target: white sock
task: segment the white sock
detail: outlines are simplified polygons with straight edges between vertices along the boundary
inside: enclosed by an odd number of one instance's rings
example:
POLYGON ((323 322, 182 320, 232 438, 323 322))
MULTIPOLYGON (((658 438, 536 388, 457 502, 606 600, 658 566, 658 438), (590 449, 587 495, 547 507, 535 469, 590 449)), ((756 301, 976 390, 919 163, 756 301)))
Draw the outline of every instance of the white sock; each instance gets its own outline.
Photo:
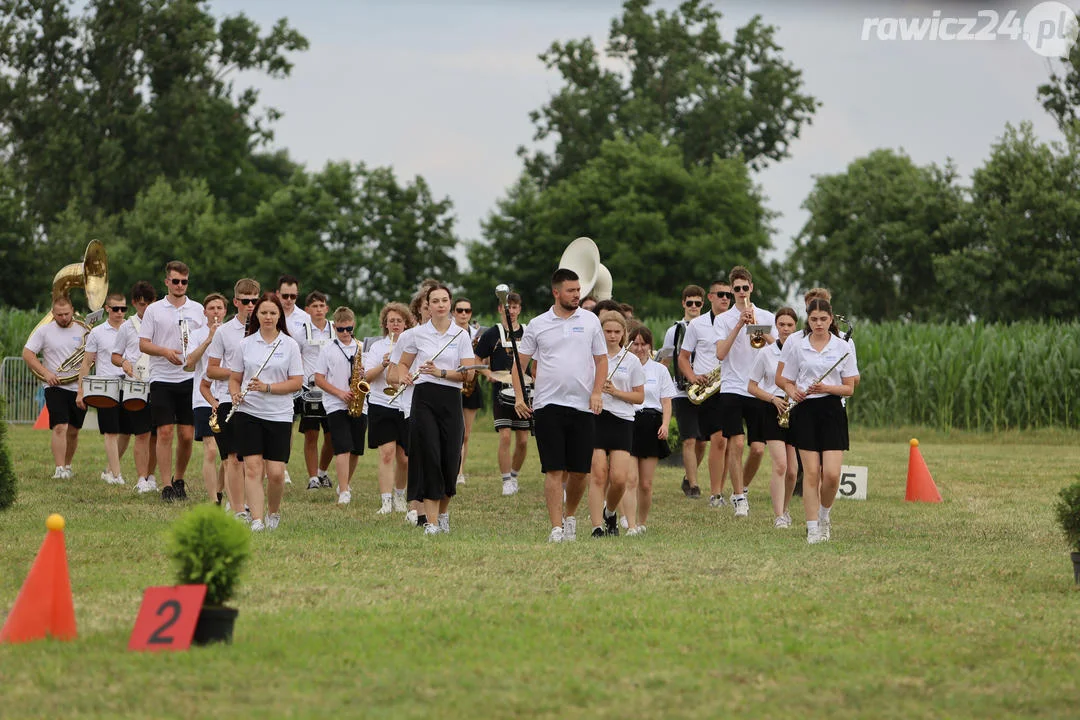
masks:
POLYGON ((513 473, 502 473, 502 479, 504 482, 512 479, 513 475, 513 473))
POLYGON ((829 521, 829 514, 831 509, 824 506, 819 506, 819 520, 825 522, 829 521))
POLYGON ((515 479, 516 480, 519 476, 519 471, 513 470, 512 470, 510 474, 511 479, 515 479))
POLYGON ((448 522, 448 513, 440 513, 438 516, 438 520, 440 523, 446 521, 444 522, 448 522))
POLYGON ((616 513, 609 510, 605 504, 604 508, 603 509, 603 517, 606 518, 610 517, 614 517, 616 513))
POLYGON ((396 489, 395 487, 394 494, 399 497, 403 497, 405 494, 405 490, 403 489, 396 489))
POLYGON ((745 498, 745 494, 733 494, 731 498, 733 501, 736 500, 740 500, 745 498))
POLYGON ((810 521, 806 521, 806 523, 808 530, 812 530, 817 529, 818 525, 818 521, 808 520, 810 521))
POLYGON ((381 498, 384 503, 389 502, 391 501, 392 495, 391 493, 381 493, 381 498))

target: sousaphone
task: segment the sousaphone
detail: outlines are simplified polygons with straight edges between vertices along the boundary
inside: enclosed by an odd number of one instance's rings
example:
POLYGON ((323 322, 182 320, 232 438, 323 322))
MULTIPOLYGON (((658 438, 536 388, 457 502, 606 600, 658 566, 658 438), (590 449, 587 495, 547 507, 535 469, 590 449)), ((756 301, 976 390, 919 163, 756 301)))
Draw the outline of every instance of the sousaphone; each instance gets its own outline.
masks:
POLYGON ((558 267, 573 270, 579 277, 582 299, 591 296, 598 300, 610 299, 612 295, 612 276, 606 267, 601 263, 599 250, 594 241, 587 237, 579 237, 568 245, 561 257, 558 267))

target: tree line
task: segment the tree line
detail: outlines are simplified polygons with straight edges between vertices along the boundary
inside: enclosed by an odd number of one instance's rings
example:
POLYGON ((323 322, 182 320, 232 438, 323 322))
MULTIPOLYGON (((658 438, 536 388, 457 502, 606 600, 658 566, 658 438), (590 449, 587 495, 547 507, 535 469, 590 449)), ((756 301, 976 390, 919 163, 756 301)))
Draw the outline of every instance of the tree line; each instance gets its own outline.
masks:
POLYGON ((71 0, 0 0, 0 305, 40 306, 58 262, 73 262, 91 237, 107 241, 114 287, 157 276, 165 259, 179 256, 198 268, 193 293, 227 288, 242 274, 269 281, 284 270, 300 271, 306 285, 365 312, 388 300, 408 297, 423 277, 434 274, 475 297, 486 297, 497 282, 510 282, 533 308, 547 305, 546 279, 565 245, 580 234, 595 238, 616 281, 616 295, 643 315, 672 313, 689 268, 700 282, 725 274, 734 262, 751 268, 764 305, 780 303, 792 290, 817 285, 833 287, 846 313, 869 320, 1072 318, 1069 300, 1078 278, 1076 108, 1080 106, 1080 52, 1075 46, 1062 75, 1053 74, 1037 93, 1068 139, 1061 146, 1037 142, 1029 125, 1008 128, 966 187, 950 162, 919 167, 901 152, 883 148, 855 161, 842 173, 818 177, 804 205, 810 215, 785 262, 765 261, 773 240, 772 216, 752 172, 783 160, 820 105, 775 40, 776 28, 755 17, 726 38, 719 30, 720 13, 705 0, 687 0, 673 10, 653 9, 650 0, 626 0, 601 49, 589 38, 553 42, 539 59, 562 78, 561 88, 531 115, 535 142, 552 149, 518 148, 523 171, 484 220, 480 239, 460 238, 451 200, 434 197, 424 178, 398 179, 392 169, 342 161, 309 170, 272 146, 277 109, 260 109, 256 90, 234 84, 237 71, 283 79, 309 42, 283 18, 266 31, 242 14, 216 19, 205 0, 91 0, 76 10, 71 0), (452 251, 464 242, 469 268, 459 269, 452 251))

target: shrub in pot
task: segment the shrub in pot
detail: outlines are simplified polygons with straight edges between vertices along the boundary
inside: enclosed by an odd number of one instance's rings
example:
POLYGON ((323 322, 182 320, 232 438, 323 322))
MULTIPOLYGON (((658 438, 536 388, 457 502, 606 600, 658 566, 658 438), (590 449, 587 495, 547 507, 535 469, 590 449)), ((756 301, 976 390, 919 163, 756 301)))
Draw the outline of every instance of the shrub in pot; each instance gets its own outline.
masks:
POLYGON ((1075 581, 1080 585, 1080 481, 1060 490, 1059 501, 1055 507, 1055 511, 1058 522, 1072 551, 1071 556, 1073 564, 1075 581))
POLYGON ((186 512, 174 522, 169 533, 167 553, 177 566, 177 584, 202 584, 207 588, 193 640, 196 645, 219 641, 231 642, 232 632, 238 610, 223 605, 234 596, 242 568, 250 553, 250 532, 244 524, 239 522, 215 505, 202 504, 186 512))

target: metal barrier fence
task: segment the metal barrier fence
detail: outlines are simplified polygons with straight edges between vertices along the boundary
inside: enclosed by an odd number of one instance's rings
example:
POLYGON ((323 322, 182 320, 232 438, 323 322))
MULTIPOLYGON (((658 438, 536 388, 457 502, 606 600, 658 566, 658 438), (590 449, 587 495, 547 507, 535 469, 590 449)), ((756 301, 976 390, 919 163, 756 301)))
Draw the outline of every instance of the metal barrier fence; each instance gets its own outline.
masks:
POLYGON ((0 394, 6 399, 3 421, 18 424, 31 424, 35 422, 44 404, 44 391, 41 381, 33 375, 26 363, 21 357, 5 357, 0 365, 0 394))

